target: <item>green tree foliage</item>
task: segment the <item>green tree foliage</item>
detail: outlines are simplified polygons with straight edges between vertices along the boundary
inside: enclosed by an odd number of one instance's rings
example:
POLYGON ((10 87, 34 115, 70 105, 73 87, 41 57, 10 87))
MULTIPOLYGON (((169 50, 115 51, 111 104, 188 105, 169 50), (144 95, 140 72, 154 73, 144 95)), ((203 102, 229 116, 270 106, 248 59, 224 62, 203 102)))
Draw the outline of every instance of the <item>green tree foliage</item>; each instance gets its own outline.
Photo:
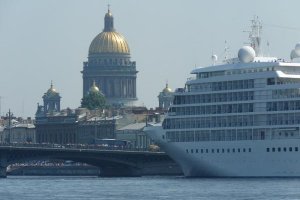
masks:
POLYGON ((104 96, 101 93, 91 92, 84 97, 83 96, 81 103, 81 107, 86 108, 88 108, 90 110, 98 109, 102 109, 106 107, 106 100, 104 96))

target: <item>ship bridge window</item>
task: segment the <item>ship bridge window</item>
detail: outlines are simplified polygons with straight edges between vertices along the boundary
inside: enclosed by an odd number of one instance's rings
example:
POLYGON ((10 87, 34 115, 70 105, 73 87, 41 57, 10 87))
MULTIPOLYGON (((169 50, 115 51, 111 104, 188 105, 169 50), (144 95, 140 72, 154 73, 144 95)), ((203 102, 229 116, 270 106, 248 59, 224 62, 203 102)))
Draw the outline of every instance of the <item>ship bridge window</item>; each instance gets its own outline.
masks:
POLYGON ((275 85, 275 78, 268 78, 267 81, 267 85, 275 85))

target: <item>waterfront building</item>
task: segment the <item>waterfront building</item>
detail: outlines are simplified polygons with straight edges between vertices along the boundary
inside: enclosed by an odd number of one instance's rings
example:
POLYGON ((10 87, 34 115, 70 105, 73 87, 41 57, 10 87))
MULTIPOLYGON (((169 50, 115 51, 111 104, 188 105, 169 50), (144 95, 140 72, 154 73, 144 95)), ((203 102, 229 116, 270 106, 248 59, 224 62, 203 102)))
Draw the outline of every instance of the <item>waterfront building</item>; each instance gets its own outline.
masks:
MULTIPOLYGON (((66 109, 60 110, 60 101, 61 97, 57 91, 54 88, 52 83, 50 88, 43 96, 44 105, 38 105, 36 116, 35 124, 36 128, 36 143, 74 144, 81 143, 89 144, 87 143, 93 143, 95 139, 100 138, 114 138, 115 126, 115 121, 112 119, 110 120, 105 117, 103 113, 103 109, 88 110, 84 108, 72 109, 68 108, 66 109)), ((91 93, 96 92, 101 94, 99 89, 94 83, 89 91, 91 93)))
POLYGON ((159 108, 163 109, 164 110, 168 110, 168 109, 173 102, 174 97, 174 93, 173 93, 171 88, 167 85, 169 84, 167 83, 165 88, 160 92, 158 96, 159 102, 159 108))
POLYGON ((144 126, 145 128, 146 123, 133 123, 121 128, 116 131, 116 139, 130 141, 131 147, 135 148, 144 149, 148 149, 151 144, 153 144, 153 140, 149 138, 143 130, 144 126))
POLYGON ((76 143, 85 144, 94 144, 96 140, 105 139, 114 139, 116 138, 115 133, 116 125, 116 121, 114 118, 98 117, 93 117, 88 120, 80 121, 79 121, 77 126, 77 132, 78 142, 76 143))
POLYGON ((17 124, 11 127, 8 127, 4 128, 3 133, 3 142, 8 142, 10 141, 12 143, 35 143, 36 141, 35 126, 32 124, 25 124, 19 123, 21 124, 17 124))
POLYGON ((83 98, 87 93, 95 80, 96 85, 101 85, 102 91, 107 100, 107 103, 116 107, 129 106, 134 106, 137 100, 136 89, 136 79, 138 71, 136 69, 136 62, 130 60, 130 51, 129 46, 124 36, 117 32, 114 27, 114 18, 109 8, 108 11, 105 15, 104 20, 104 30, 96 36, 90 44, 88 56, 88 61, 83 63, 83 69, 82 73, 83 81, 83 98))

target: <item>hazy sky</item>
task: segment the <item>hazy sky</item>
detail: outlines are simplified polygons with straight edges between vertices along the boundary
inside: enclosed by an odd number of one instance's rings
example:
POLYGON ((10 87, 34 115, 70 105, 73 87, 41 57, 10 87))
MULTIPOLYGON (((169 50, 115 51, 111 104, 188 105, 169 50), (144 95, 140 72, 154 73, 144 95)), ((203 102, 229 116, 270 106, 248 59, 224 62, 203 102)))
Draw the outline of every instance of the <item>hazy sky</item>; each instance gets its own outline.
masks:
POLYGON ((75 108, 79 106, 82 95, 82 63, 87 60, 89 46, 94 37, 103 30, 104 16, 107 11, 107 4, 111 5, 116 30, 126 37, 131 51, 131 59, 137 63, 138 76, 137 81, 137 95, 141 103, 148 107, 156 107, 158 103, 157 96, 164 87, 167 79, 171 88, 183 87, 186 79, 191 76, 189 72, 197 66, 211 65, 211 56, 213 52, 222 58, 226 40, 232 56, 236 56, 238 49, 248 41, 248 34, 242 31, 249 31, 250 21, 255 14, 263 21, 263 39, 264 53, 274 56, 288 59, 291 50, 300 39, 300 11, 300 0, 271 0, 267 1, 261 0, 242 1, 206 0, 176 0, 111 0, 107 1, 93 0, 0 0, 0 79, 1 115, 5 114, 10 107, 15 116, 33 117, 38 102, 42 103, 42 96, 49 89, 51 80, 62 97, 61 102, 61 108, 75 108), (270 44, 269 48, 265 47, 268 40, 270 44))

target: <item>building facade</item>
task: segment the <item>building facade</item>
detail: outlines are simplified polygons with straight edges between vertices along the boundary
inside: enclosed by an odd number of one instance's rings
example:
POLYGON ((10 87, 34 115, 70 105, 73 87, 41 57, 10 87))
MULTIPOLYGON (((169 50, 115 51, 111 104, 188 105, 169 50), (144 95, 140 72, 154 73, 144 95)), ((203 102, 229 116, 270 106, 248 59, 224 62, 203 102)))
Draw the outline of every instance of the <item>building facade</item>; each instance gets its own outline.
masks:
POLYGON ((82 73, 83 81, 83 96, 87 95, 91 86, 95 80, 97 86, 100 86, 103 93, 108 103, 115 106, 134 106, 137 100, 136 87, 136 80, 138 71, 136 69, 136 62, 132 61, 131 62, 129 45, 123 36, 115 30, 114 26, 113 15, 109 9, 104 18, 104 30, 96 36, 90 44, 88 56, 88 61, 83 63, 83 69, 82 73))
MULTIPOLYGON (((79 108, 75 110, 69 108, 60 110, 60 100, 61 98, 58 92, 53 88, 53 83, 50 88, 43 96, 44 105, 38 105, 35 121, 36 135, 35 141, 38 143, 65 144, 92 144, 96 139, 109 138, 114 138, 115 128, 115 120, 113 119, 110 120, 104 117, 100 117, 104 114, 99 110, 95 110, 91 111, 87 109, 83 108, 79 108)), ((89 92, 95 92, 102 94, 98 87, 94 84, 90 87, 89 92)))

